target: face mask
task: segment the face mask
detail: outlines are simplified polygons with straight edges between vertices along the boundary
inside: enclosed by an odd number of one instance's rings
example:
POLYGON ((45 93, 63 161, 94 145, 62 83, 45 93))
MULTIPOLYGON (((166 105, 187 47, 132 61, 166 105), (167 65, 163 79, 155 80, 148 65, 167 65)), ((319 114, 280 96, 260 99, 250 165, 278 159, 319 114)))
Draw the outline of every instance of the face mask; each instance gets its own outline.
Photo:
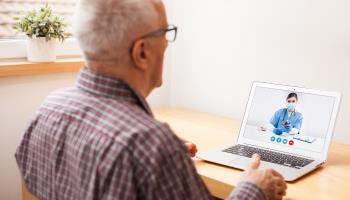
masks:
POLYGON ((296 103, 288 103, 287 105, 287 109, 291 111, 294 111, 296 106, 296 103))

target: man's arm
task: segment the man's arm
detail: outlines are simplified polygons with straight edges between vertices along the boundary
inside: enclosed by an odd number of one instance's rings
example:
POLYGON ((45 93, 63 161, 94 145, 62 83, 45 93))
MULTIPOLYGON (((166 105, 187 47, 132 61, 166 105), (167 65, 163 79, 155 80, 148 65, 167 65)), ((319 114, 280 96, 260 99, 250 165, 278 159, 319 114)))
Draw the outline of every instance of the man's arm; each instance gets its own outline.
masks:
POLYGON ((153 145, 148 153, 152 154, 154 160, 150 166, 145 166, 149 172, 148 177, 141 182, 138 183, 140 194, 140 199, 153 200, 161 199, 164 200, 180 199, 207 200, 212 199, 212 197, 202 180, 198 175, 191 159, 188 155, 188 150, 185 146, 183 141, 176 136, 167 125, 164 124, 156 129, 158 130, 153 133, 153 136, 157 135, 157 141, 152 141, 153 145), (159 133, 160 130, 163 133, 159 133))
MULTIPOLYGON (((168 127, 163 129, 163 134, 162 135, 167 137, 162 139, 162 144, 155 145, 153 150, 156 152, 155 159, 156 166, 152 167, 153 171, 150 171, 149 177, 144 182, 137 184, 142 187, 137 190, 142 191, 142 199, 189 199, 200 200, 212 199, 211 195, 204 183, 198 174, 192 161, 188 155, 187 150, 182 143, 168 127)), ((264 200, 268 197, 274 197, 277 193, 282 195, 285 190, 283 187, 278 190, 279 187, 274 187, 278 184, 284 185, 283 178, 279 177, 278 180, 273 177, 274 171, 272 170, 266 170, 262 171, 258 169, 260 162, 260 157, 256 157, 250 168, 245 173, 240 183, 236 188, 234 192, 230 195, 229 199, 245 199, 243 198, 254 200, 264 200)))
POLYGON ((237 186, 231 193, 228 199, 231 200, 266 200, 266 197, 263 191, 256 185, 250 182, 240 182, 237 186))

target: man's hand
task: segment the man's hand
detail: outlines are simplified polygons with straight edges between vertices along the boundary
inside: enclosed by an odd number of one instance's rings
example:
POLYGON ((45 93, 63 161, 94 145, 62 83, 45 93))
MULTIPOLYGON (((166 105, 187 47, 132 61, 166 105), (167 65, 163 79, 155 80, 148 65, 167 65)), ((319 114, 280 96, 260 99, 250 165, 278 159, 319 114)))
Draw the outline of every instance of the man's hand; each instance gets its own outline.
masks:
POLYGON ((265 194, 268 200, 282 200, 283 197, 286 193, 287 186, 282 175, 272 169, 259 170, 260 160, 260 156, 256 154, 253 155, 253 160, 248 168, 244 173, 241 179, 241 181, 249 182, 254 184, 258 186, 265 194))
POLYGON ((197 152, 197 148, 195 144, 191 143, 192 142, 185 141, 184 143, 186 146, 191 157, 194 157, 195 156, 197 152))

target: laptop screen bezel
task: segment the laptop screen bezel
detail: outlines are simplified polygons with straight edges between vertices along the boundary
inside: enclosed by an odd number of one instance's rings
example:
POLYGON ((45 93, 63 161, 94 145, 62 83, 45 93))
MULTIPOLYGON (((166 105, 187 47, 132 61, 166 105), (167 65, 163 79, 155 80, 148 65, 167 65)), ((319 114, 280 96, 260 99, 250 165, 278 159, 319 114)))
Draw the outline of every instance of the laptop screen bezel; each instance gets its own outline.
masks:
POLYGON ((245 111, 244 117, 241 124, 239 135, 237 139, 237 143, 242 144, 247 144, 255 146, 259 146, 277 151, 289 153, 293 155, 299 155, 305 157, 311 158, 322 161, 326 161, 327 159, 332 137, 340 103, 341 95, 340 93, 336 92, 323 91, 319 90, 284 85, 269 83, 258 82, 254 82, 252 85, 245 111), (294 148, 289 146, 283 146, 278 144, 274 144, 269 142, 258 141, 244 137, 245 129, 250 111, 255 92, 257 87, 269 88, 279 90, 284 90, 292 92, 301 93, 312 94, 326 96, 334 98, 334 103, 331 116, 329 123, 328 129, 326 134, 325 143, 321 152, 310 151, 298 148, 294 148))

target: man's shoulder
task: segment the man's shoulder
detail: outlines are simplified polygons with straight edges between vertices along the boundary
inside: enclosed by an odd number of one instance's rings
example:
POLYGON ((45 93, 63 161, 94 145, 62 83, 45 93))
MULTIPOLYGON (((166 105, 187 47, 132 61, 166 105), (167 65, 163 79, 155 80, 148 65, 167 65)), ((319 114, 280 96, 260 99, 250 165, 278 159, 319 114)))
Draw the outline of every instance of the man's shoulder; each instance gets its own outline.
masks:
POLYGON ((76 99, 79 95, 79 94, 78 90, 74 87, 65 87, 67 88, 63 88, 57 89, 49 93, 44 99, 41 105, 41 107, 44 106, 51 105, 51 106, 59 104, 63 104, 69 101, 69 100, 76 99))
POLYGON ((106 123, 114 123, 117 121, 128 121, 132 122, 136 120, 147 119, 146 113, 136 104, 125 101, 121 99, 95 95, 78 89, 74 87, 64 88, 56 90, 50 93, 44 100, 41 106, 41 108, 51 109, 55 112, 61 112, 65 114, 83 114, 84 116, 87 114, 98 117, 101 120, 107 120, 106 123))
POLYGON ((97 131, 105 136, 109 137, 116 142, 125 144, 129 146, 133 144, 141 146, 149 144, 156 145, 160 142, 165 142, 165 140, 175 140, 173 132, 167 124, 160 122, 150 115, 138 104, 124 101, 117 98, 113 98, 101 97, 82 92, 74 88, 63 88, 53 92, 45 99, 42 107, 52 109, 53 112, 58 112, 79 119, 89 120, 89 123, 94 123, 96 128, 103 127, 103 129, 99 128, 97 131))
POLYGON ((64 88, 53 92, 45 99, 41 107, 41 112, 45 112, 45 114, 50 114, 54 113, 59 115, 63 115, 67 116, 73 120, 82 121, 94 125, 96 128, 95 132, 111 138, 116 141, 129 145, 133 143, 141 143, 138 145, 143 145, 147 142, 156 146, 157 142, 171 139, 175 139, 170 127, 165 123, 160 122, 150 115, 138 104, 124 101, 117 98, 111 98, 101 97, 82 92, 74 88, 64 88))

